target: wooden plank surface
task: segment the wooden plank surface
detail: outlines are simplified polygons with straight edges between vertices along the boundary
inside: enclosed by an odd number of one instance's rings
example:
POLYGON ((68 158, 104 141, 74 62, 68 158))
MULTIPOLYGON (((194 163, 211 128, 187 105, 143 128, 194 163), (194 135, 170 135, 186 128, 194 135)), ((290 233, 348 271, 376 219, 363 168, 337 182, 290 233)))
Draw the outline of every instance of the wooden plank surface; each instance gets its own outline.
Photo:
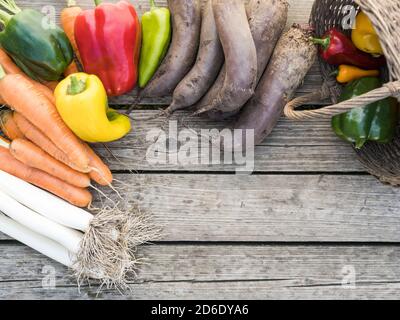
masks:
POLYGON ((154 215, 154 221, 164 229, 163 241, 228 241, 239 242, 244 241, 259 242, 400 242, 400 201, 400 190, 380 184, 374 177, 351 175, 264 175, 246 176, 240 175, 154 174, 134 175, 126 174, 115 177, 127 184, 122 192, 128 201, 137 201, 141 208, 154 215))
POLYGON ((395 299, 400 297, 399 275, 400 251, 399 246, 292 246, 282 245, 278 246, 262 245, 225 246, 159 245, 143 247, 140 252, 148 258, 148 263, 143 265, 136 281, 129 286, 133 290, 123 297, 116 291, 104 291, 98 294, 96 286, 90 288, 83 286, 80 294, 74 281, 68 277, 66 269, 23 246, 12 244, 2 245, 8 255, 0 255, 0 299, 44 298, 83 299, 95 298, 104 299, 215 299, 288 299, 294 298, 311 299, 377 299, 388 298, 395 299), (55 288, 49 287, 51 276, 55 276, 55 288))
MULTIPOLYGON (((329 121, 315 120, 317 121, 294 122, 282 118, 272 135, 256 148, 254 160, 254 171, 261 172, 364 172, 365 170, 356 158, 355 154, 350 145, 342 141, 333 133, 329 121)), ((114 157, 101 144, 95 148, 113 170, 141 170, 195 171, 232 172, 239 167, 235 163, 231 164, 224 161, 211 165, 200 161, 200 150, 199 157, 195 155, 193 163, 188 163, 165 161, 154 163, 147 153, 155 143, 149 134, 160 129, 168 136, 170 124, 177 124, 178 132, 191 130, 200 136, 202 129, 207 130, 215 129, 220 131, 231 126, 230 121, 220 122, 198 117, 190 117, 190 112, 178 112, 168 120, 163 116, 157 117, 159 111, 142 110, 132 112, 133 124, 133 130, 128 136, 121 140, 107 145, 114 157)), ((162 140, 162 135, 157 139, 162 140)))
MULTIPOLYGON (((197 165, 182 166, 169 164, 153 166, 146 161, 146 153, 151 143, 145 139, 151 129, 166 129, 168 123, 164 117, 148 120, 158 112, 149 110, 135 110, 131 117, 135 118, 133 131, 126 139, 108 145, 118 161, 101 146, 96 148, 118 174, 116 178, 127 184, 124 195, 152 214, 155 222, 164 228, 164 237, 158 245, 141 247, 139 254, 147 257, 149 262, 141 267, 138 280, 130 285, 132 292, 124 297, 116 291, 105 291, 98 296, 97 288, 84 286, 80 294, 65 268, 0 234, 0 299, 55 299, 119 299, 123 298, 134 299, 291 299, 342 299, 347 298, 366 299, 399 298, 400 221, 398 201, 400 190, 381 184, 372 177, 361 174, 364 170, 357 161, 349 145, 339 140, 331 131, 329 122, 312 121, 295 123, 282 119, 272 135, 257 148, 255 158, 255 174, 251 176, 230 174, 237 168, 232 165, 203 166, 197 165), (344 274, 355 271, 356 288, 346 288, 342 286, 344 274), (56 289, 42 288, 48 274, 55 271, 56 289), (120 173, 130 170, 147 172, 143 174, 120 173), (344 242, 354 245, 337 245, 344 242)), ((179 113, 169 120, 180 120, 180 129, 189 127, 194 130, 214 128, 220 130, 229 124, 190 117, 188 113, 179 113)), ((307 22, 313 0, 291 0, 289 24, 307 22)), ((323 82, 318 68, 315 64, 296 96, 317 90, 323 82)), ((41 10, 45 5, 52 5, 58 14, 66 2, 49 0, 31 1, 21 0, 22 7, 33 7, 41 10)), ((142 107, 152 109, 169 103, 170 97, 159 99, 148 99, 141 102, 142 107)), ((136 92, 110 101, 122 107, 135 102, 136 92)), ((133 1, 140 14, 149 9, 148 0, 133 1)), ((84 8, 92 7, 92 0, 80 0, 79 4, 84 8)), ((159 0, 158 4, 165 6, 166 0, 159 0)), ((322 104, 317 100, 311 104, 322 104)))

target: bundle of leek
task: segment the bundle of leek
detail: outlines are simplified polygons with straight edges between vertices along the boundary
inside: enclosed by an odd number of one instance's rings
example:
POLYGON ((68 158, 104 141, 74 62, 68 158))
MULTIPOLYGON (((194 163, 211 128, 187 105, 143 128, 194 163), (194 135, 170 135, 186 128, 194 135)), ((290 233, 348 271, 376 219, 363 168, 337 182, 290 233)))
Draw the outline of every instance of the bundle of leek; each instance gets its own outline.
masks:
POLYGON ((158 230, 151 225, 146 217, 138 210, 134 209, 123 211, 117 208, 103 210, 95 216, 84 210, 73 206, 61 199, 22 180, 0 170, 0 231, 51 258, 73 269, 79 281, 90 278, 99 279, 108 287, 114 285, 122 287, 126 284, 127 274, 136 268, 138 261, 133 254, 138 245, 157 239, 158 230))

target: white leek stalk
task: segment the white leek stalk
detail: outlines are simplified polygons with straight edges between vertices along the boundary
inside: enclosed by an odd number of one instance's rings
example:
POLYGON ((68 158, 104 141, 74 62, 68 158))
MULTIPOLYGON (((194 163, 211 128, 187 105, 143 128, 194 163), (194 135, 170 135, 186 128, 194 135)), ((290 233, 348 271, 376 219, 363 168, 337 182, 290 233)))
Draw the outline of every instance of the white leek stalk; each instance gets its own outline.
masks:
POLYGON ((74 263, 73 259, 73 255, 70 254, 66 248, 55 242, 45 237, 38 234, 7 217, 4 214, 0 213, 0 231, 5 234, 14 239, 20 242, 50 258, 68 267, 72 267, 74 263))
MULTIPOLYGON (((44 217, 25 206, 1 191, 0 192, 0 210, 11 219, 39 234, 57 242, 76 255, 79 252, 83 238, 83 234, 77 231, 58 224, 44 217)), ((31 194, 26 194, 24 198, 30 198, 31 194)))
MULTIPOLYGON (((159 236, 159 229, 153 227, 144 214, 135 206, 123 211, 118 208, 104 208, 94 216, 85 210, 78 208, 59 198, 22 180, 0 170, 0 210, 11 217, 16 222, 32 230, 29 234, 32 238, 32 233, 38 233, 57 242, 75 254, 74 269, 77 279, 94 278, 100 279, 108 286, 113 284, 123 287, 126 283, 127 275, 133 271, 138 264, 138 260, 132 255, 138 245, 157 240, 159 236), (81 230, 84 234, 77 232, 81 230)), ((9 235, 23 242, 37 250, 42 249, 37 243, 33 241, 36 247, 32 246, 28 240, 36 240, 30 238, 26 240, 15 229, 13 233, 9 235)), ((5 228, 0 220, 0 232, 5 228)))
POLYGON ((2 191, 20 203, 28 207, 34 211, 61 225, 84 232, 88 231, 94 216, 85 210, 78 208, 59 198, 18 178, 0 170, 0 190, 2 191))

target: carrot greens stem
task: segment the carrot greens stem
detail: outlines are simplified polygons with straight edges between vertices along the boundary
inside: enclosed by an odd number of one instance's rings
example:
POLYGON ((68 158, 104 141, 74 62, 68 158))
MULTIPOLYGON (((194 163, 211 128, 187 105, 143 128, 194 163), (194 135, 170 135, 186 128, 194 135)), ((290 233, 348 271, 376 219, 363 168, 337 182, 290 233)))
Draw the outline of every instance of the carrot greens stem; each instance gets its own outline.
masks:
POLYGON ((7 10, 14 14, 21 12, 21 10, 16 4, 14 0, 0 0, 0 6, 1 6, 7 10))
POLYGON ((12 16, 6 12, 2 10, 0 10, 0 22, 5 26, 7 25, 10 20, 11 20, 12 16))

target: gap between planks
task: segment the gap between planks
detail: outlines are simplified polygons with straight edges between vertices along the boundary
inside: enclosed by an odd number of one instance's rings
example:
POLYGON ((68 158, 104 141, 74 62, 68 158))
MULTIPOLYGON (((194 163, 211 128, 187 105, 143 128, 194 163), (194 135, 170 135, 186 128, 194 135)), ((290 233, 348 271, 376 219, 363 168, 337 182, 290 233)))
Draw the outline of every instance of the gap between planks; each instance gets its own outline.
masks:
POLYGON ((149 259, 141 268, 136 281, 130 285, 132 292, 127 292, 127 296, 123 297, 116 291, 103 291, 98 297, 96 287, 82 287, 80 294, 73 279, 67 276, 67 269, 23 246, 13 245, 2 245, 6 255, 13 255, 13 260, 0 255, 0 297, 12 299, 20 298, 49 299, 59 298, 68 299, 87 299, 96 297, 102 299, 181 299, 213 299, 217 297, 227 299, 263 299, 272 298, 279 299, 298 298, 345 299, 390 298, 399 297, 400 247, 346 246, 223 246, 171 246, 159 245, 142 247, 139 252, 139 256, 143 254, 149 259), (42 271, 51 269, 56 279, 56 288, 52 290, 43 288, 42 283, 47 275, 42 271), (346 279, 356 286, 351 288, 341 285, 346 279))
MULTIPOLYGON (((293 175, 254 176, 232 175, 169 175, 162 174, 142 175, 122 174, 115 177, 125 183, 123 193, 127 201, 136 203, 144 210, 153 216, 154 222, 164 230, 162 241, 217 242, 373 242, 400 242, 400 216, 399 189, 383 185, 371 176, 293 175)), ((107 191, 110 197, 117 199, 111 191, 107 191)))
MULTIPOLYGON (((282 118, 271 135, 255 149, 254 164, 254 172, 260 173, 281 172, 292 173, 307 172, 316 173, 320 172, 347 173, 358 173, 366 171, 358 161, 354 152, 349 144, 339 139, 332 131, 330 121, 320 120, 296 122, 282 118)), ((178 112, 168 119, 163 116, 158 116, 160 112, 148 110, 142 111, 137 110, 132 113, 133 123, 132 132, 122 140, 107 144, 108 151, 103 145, 96 145, 96 150, 114 171, 156 171, 205 172, 235 172, 238 165, 221 162, 213 165, 202 164, 199 160, 201 150, 193 153, 193 157, 187 159, 187 164, 164 162, 152 163, 149 159, 148 154, 152 146, 156 145, 155 141, 161 142, 164 137, 169 138, 169 126, 177 124, 178 133, 200 134, 202 130, 222 130, 230 127, 232 121, 213 121, 200 117, 191 117, 189 112, 178 112)), ((169 150, 163 151, 165 144, 161 144, 161 152, 173 153, 169 150)), ((216 148, 212 147, 209 151, 212 155, 216 148)), ((223 154, 217 150, 218 155, 223 154)))

